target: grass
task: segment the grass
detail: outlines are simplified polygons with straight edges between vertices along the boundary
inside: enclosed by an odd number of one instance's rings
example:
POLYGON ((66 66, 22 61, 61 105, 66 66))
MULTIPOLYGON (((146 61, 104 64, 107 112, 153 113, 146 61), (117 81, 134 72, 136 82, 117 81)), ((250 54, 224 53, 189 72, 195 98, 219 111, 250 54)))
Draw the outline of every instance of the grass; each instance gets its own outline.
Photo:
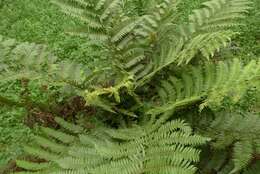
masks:
POLYGON ((25 126, 22 121, 24 117, 24 111, 20 109, 13 109, 1 107, 0 114, 0 166, 2 166, 6 164, 6 162, 14 158, 18 155, 22 153, 22 146, 24 143, 29 141, 32 135, 33 131, 25 126))
POLYGON ((83 63, 91 67, 94 63, 98 57, 92 56, 94 57, 89 56, 92 51, 87 44, 86 39, 68 35, 64 32, 75 26, 81 25, 80 22, 66 16, 55 6, 51 4, 49 0, 5 0, 4 4, 0 10, 0 34, 8 37, 17 39, 19 41, 33 42, 47 45, 51 48, 55 55, 62 59, 72 59, 79 62, 83 63))

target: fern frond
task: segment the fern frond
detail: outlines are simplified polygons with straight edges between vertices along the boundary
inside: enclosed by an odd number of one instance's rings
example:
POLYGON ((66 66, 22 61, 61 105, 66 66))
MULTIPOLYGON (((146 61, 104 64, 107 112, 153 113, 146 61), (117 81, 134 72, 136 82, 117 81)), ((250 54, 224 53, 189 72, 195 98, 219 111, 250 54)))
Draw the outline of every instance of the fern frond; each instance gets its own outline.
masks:
POLYGON ((50 140, 46 138, 39 136, 37 136, 34 138, 36 143, 42 147, 44 148, 48 148, 51 151, 57 153, 62 153, 66 152, 66 146, 50 140))
MULTIPOLYGON (((108 16, 114 13, 119 9, 121 2, 121 0, 112 0, 112 1, 104 3, 103 2, 104 6, 103 11, 100 17, 101 20, 103 21, 108 18, 108 16)), ((98 6, 97 7, 98 9, 98 6)))
POLYGON ((253 158, 254 154, 258 153, 256 150, 259 145, 260 136, 259 132, 260 132, 259 128, 260 120, 259 116, 248 113, 237 113, 228 111, 224 111, 219 113, 215 113, 215 119, 209 123, 207 123, 211 125, 206 128, 198 127, 199 132, 204 136, 210 137, 213 140, 211 145, 214 149, 223 150, 229 147, 233 147, 233 157, 231 160, 232 168, 227 173, 232 172, 230 173, 235 173, 239 172, 247 167, 253 158))
POLYGON ((233 158, 234 164, 234 169, 229 173, 232 174, 233 174, 239 171, 247 166, 251 160, 253 155, 253 144, 252 146, 251 142, 245 141, 242 141, 235 143, 234 148, 234 154, 233 158))
MULTIPOLYGON (((32 154, 46 158, 49 158, 47 160, 55 162, 57 165, 52 173, 82 173, 80 172, 99 174, 119 174, 126 173, 124 174, 144 173, 157 173, 174 172, 186 174, 194 174, 196 171, 196 167, 192 164, 199 161, 199 157, 200 151, 195 146, 204 144, 208 139, 197 135, 193 135, 190 127, 183 121, 178 120, 165 124, 161 121, 156 129, 152 128, 151 125, 147 124, 145 126, 114 130, 106 128, 94 131, 95 132, 80 134, 79 137, 80 141, 76 141, 74 144, 69 146, 67 152, 63 152, 59 157, 51 155, 49 152, 43 154, 43 150, 32 148, 28 149, 32 154), (130 134, 130 138, 125 136, 130 134), (136 129, 137 133, 133 131, 136 129)), ((43 173, 46 171, 42 169, 39 173, 43 173)))
POLYGON ((180 1, 178 0, 163 0, 157 4, 153 10, 151 10, 151 14, 145 15, 144 16, 142 24, 140 26, 135 32, 137 34, 144 37, 148 37, 152 35, 150 34, 160 35, 160 33, 163 28, 162 26, 166 26, 169 22, 169 20, 173 20, 174 18, 172 15, 174 14, 174 10, 176 10, 176 8, 180 1))
POLYGON ((188 42, 185 46, 180 56, 176 57, 176 61, 180 64, 185 63, 189 63, 192 58, 200 51, 204 57, 208 59, 213 56, 216 51, 218 51, 222 47, 226 47, 231 38, 235 33, 231 30, 237 25, 242 25, 241 21, 237 20, 245 17, 245 13, 251 8, 252 2, 247 0, 213 0, 202 3, 204 7, 200 9, 194 10, 192 15, 189 16, 189 24, 180 26, 180 30, 179 32, 188 42), (207 43, 202 43, 205 41, 207 43))
POLYGON ((212 57, 214 56, 215 52, 220 50, 222 47, 226 47, 230 41, 232 36, 234 35, 234 32, 226 31, 216 31, 218 32, 213 32, 209 33, 201 34, 193 38, 186 44, 178 57, 177 57, 179 65, 183 63, 183 62, 187 64, 188 64, 195 55, 200 51, 203 56, 208 60, 212 57))
POLYGON ((158 93, 161 99, 160 100, 162 104, 160 107, 153 109, 147 113, 154 114, 159 114, 171 110, 200 101, 205 101, 200 105, 201 109, 207 106, 214 108, 220 106, 225 97, 230 97, 235 104, 244 96, 246 91, 254 86, 258 76, 260 72, 260 68, 259 63, 252 61, 248 64, 242 67, 242 64, 237 58, 232 61, 228 62, 219 62, 215 67, 212 63, 207 63, 203 66, 189 68, 180 78, 171 75, 167 81, 163 80, 161 84, 161 88, 159 88, 158 93))
POLYGON ((72 62, 67 61, 59 62, 57 58, 44 46, 31 43, 20 43, 14 40, 10 39, 6 39, 2 38, 0 41, 0 51, 1 53, 0 58, 1 66, 4 66, 0 71, 0 78, 2 82, 15 80, 19 79, 40 80, 41 82, 46 84, 51 83, 54 85, 63 87, 65 86, 69 86, 76 90, 80 91, 87 88, 88 85, 95 76, 97 72, 91 73, 90 70, 82 65, 72 62))
POLYGON ((113 107, 115 104, 116 103, 120 103, 121 100, 120 93, 121 90, 125 89, 128 94, 132 96, 136 95, 134 93, 133 77, 131 76, 127 76, 129 77, 126 77, 118 84, 112 87, 104 88, 100 88, 96 89, 92 92, 91 92, 87 90, 86 89, 84 97, 88 105, 97 106, 102 108, 110 112, 114 112, 115 114, 114 107, 113 107), (106 96, 106 95, 113 99, 114 99, 115 102, 111 102, 110 103, 103 97, 100 96, 106 96))
POLYGON ((145 135, 144 130, 142 130, 142 128, 138 126, 134 126, 133 128, 125 129, 121 129, 117 130, 109 129, 105 130, 105 134, 106 133, 111 137, 116 139, 125 140, 132 140, 145 135))
MULTIPOLYGON (((194 10, 193 14, 189 16, 190 22, 191 22, 195 24, 199 27, 199 29, 205 30, 208 26, 210 28, 214 26, 214 29, 218 27, 222 29, 227 29, 224 27, 228 27, 231 25, 232 27, 232 22, 234 22, 234 19, 237 19, 245 17, 243 13, 247 13, 249 8, 251 8, 252 2, 245 0, 230 0, 232 1, 224 0, 212 0, 203 3, 204 8, 198 10, 194 10), (224 25, 228 23, 226 22, 230 22, 230 25, 224 25), (200 28, 201 26, 204 28, 200 28)), ((236 21, 236 25, 242 24, 238 21, 236 21)))

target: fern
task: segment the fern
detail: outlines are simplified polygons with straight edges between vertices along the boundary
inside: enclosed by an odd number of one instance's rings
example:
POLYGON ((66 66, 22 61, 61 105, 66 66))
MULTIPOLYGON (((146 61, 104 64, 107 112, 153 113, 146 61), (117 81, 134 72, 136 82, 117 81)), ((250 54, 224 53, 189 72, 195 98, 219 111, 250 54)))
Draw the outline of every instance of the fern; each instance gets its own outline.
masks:
POLYGON ((246 0, 233 0, 229 1, 225 0, 214 0, 203 3, 203 8, 194 11, 194 14, 190 15, 188 24, 178 24, 174 16, 178 16, 177 9, 179 2, 178 0, 164 0, 157 3, 153 8, 152 4, 147 12, 142 15, 136 16, 128 16, 123 7, 123 1, 118 0, 113 1, 105 0, 100 0, 96 2, 92 1, 62 0, 55 0, 54 3, 58 5, 66 13, 81 20, 86 23, 86 27, 77 34, 81 35, 85 35, 94 40, 98 40, 104 44, 106 48, 113 53, 108 57, 115 62, 114 64, 132 74, 136 80, 140 81, 138 85, 141 86, 158 72, 173 63, 181 64, 184 62, 188 63, 199 52, 208 59, 218 50, 223 47, 228 45, 231 37, 236 33, 232 31, 233 26, 241 24, 237 19, 244 17, 244 13, 250 8, 250 2, 246 0))
POLYGON ((120 91, 122 91, 124 89, 126 90, 128 94, 134 97, 135 97, 134 90, 133 80, 131 76, 124 79, 120 83, 113 87, 106 88, 96 89, 92 92, 86 90, 84 96, 87 103, 87 105, 91 105, 100 107, 110 112, 115 112, 113 107, 116 103, 120 103, 121 102, 120 91), (101 97, 105 95, 114 98, 115 103, 111 102, 109 103, 106 98, 103 97, 101 97))
POLYGON ((163 80, 161 83, 161 88, 159 88, 158 93, 162 105, 152 110, 148 113, 159 114, 171 110, 175 110, 176 108, 197 102, 201 101, 200 110, 207 106, 212 107, 210 108, 215 109, 222 105, 222 101, 226 98, 229 97, 233 103, 237 103, 245 94, 247 90, 255 87, 255 84, 259 75, 259 65, 255 61, 251 61, 248 65, 242 66, 241 62, 237 58, 232 61, 228 62, 219 62, 216 67, 211 63, 206 63, 205 65, 196 67, 191 67, 179 77, 172 76, 167 80, 163 80))
POLYGON ((229 173, 235 173, 240 170, 246 167, 251 160, 253 155, 253 145, 251 144, 252 143, 247 141, 243 142, 244 141, 235 143, 234 152, 234 164, 235 168, 229 173))
POLYGON ((24 79, 35 80, 40 80, 44 84, 52 83, 52 85, 64 87, 65 86, 69 86, 78 90, 81 91, 87 88, 91 81, 95 79, 96 74, 104 70, 98 70, 95 72, 91 73, 89 69, 81 65, 74 62, 65 61, 60 63, 57 58, 48 50, 42 45, 33 44, 29 43, 20 43, 15 40, 11 39, 6 39, 1 36, 0 39, 0 53, 1 51, 0 59, 1 65, 0 74, 0 78, 2 82, 18 80, 24 79))
POLYGON ((224 150, 230 146, 233 146, 233 156, 231 160, 234 165, 233 169, 228 172, 232 173, 236 173, 247 167, 252 160, 253 159, 253 155, 259 153, 255 150, 259 145, 258 139, 260 139, 259 130, 259 123, 260 119, 257 115, 253 115, 249 113, 240 114, 232 112, 226 112, 216 113, 216 117, 209 127, 204 130, 204 129, 199 128, 203 135, 209 137, 213 140, 212 146, 216 149, 224 150))
MULTIPOLYGON (((193 135, 190 127, 182 121, 176 120, 162 125, 156 129, 152 129, 148 126, 129 128, 131 129, 123 129, 115 130, 106 128, 95 131, 89 134, 79 134, 78 140, 73 143, 74 145, 69 146, 66 152, 63 152, 59 159, 50 155, 49 160, 54 168, 56 166, 51 173, 76 173, 80 172, 87 173, 152 173, 161 173, 195 173, 197 168, 191 164, 199 161, 199 150, 194 147, 204 144, 208 139, 195 135, 193 135), (135 131, 139 129, 139 133, 135 131)), ((43 173, 46 166, 50 163, 40 164, 22 161, 18 161, 18 165, 23 168, 28 169, 39 170, 39 173, 43 173)), ((29 152, 41 158, 46 156, 49 152, 42 156, 41 150, 28 149, 29 152)), ((48 146, 47 148, 51 151, 56 152, 56 146, 48 146)), ((46 143, 45 140, 40 143, 46 143)), ((72 129, 75 126, 71 125, 72 129)), ((70 125, 70 123, 65 124, 70 125)))
POLYGON ((175 30, 177 24, 171 23, 167 23, 166 26, 162 25, 162 26, 166 32, 162 32, 162 38, 158 38, 162 44, 159 49, 159 56, 157 53, 154 57, 153 63, 155 64, 152 72, 145 77, 143 81, 145 80, 149 80, 154 74, 173 63, 179 64, 188 63, 200 52, 207 60, 214 55, 215 52, 220 50, 222 47, 226 47, 231 40, 232 36, 236 34, 233 30, 234 26, 243 24, 237 19, 243 18, 246 15, 244 15, 250 7, 251 2, 247 1, 235 1, 237 0, 227 1, 213 0, 203 3, 204 8, 195 10, 193 14, 189 16, 190 20, 187 24, 181 24, 177 25, 178 31, 175 30), (166 39, 166 43, 162 42, 164 37, 166 39))
MULTIPOLYGON (((176 174, 211 173, 219 173, 228 174, 243 173, 247 174, 260 170, 254 166, 255 156, 260 153, 259 126, 259 115, 253 113, 251 103, 257 103, 255 95, 258 91, 260 70, 259 62, 254 60, 244 63, 238 59, 219 61, 211 59, 216 52, 229 45, 233 36, 237 34, 234 30, 236 26, 243 24, 240 20, 251 7, 251 2, 247 0, 211 0, 203 3, 202 8, 194 10, 186 23, 179 23, 178 18, 178 0, 131 1, 125 0, 53 0, 54 4, 60 7, 63 12, 82 21, 86 25, 68 33, 87 37, 91 40, 90 45, 99 45, 105 58, 111 62, 107 69, 98 69, 91 73, 85 66, 72 62, 61 62, 47 50, 44 46, 30 43, 20 43, 14 40, 0 37, 0 81, 7 82, 17 80, 34 80, 53 86, 73 88, 75 95, 83 97, 86 110, 76 113, 72 120, 81 124, 75 124, 56 117, 55 120, 59 126, 55 129, 42 127, 40 134, 34 137, 35 141, 29 146, 24 147, 26 152, 42 162, 18 160, 17 165, 23 169, 22 174, 36 173, 43 174, 77 174, 81 173, 102 174, 172 173, 176 174), (86 121, 95 122, 95 129, 84 129, 86 121), (139 4, 138 11, 131 12, 139 4), (204 60, 191 61, 204 57, 204 60), (205 145, 201 153, 200 146, 205 145), (189 120, 192 126, 185 122, 189 120), (134 6, 126 5, 136 3, 134 6), (184 65, 192 62, 192 65, 184 65)), ((1 101, 8 101, 0 96, 1 101)))
POLYGON ((244 15, 248 10, 252 4, 250 1, 244 0, 212 0, 203 3, 203 8, 193 11, 193 14, 189 16, 189 22, 185 27, 185 25, 180 27, 180 32, 183 36, 189 43, 185 47, 180 55, 178 59, 178 64, 184 62, 188 63, 197 52, 200 51, 204 57, 208 58, 214 55, 215 51, 217 51, 222 47, 227 45, 230 39, 234 33, 231 29, 237 25, 241 25, 241 22, 235 19, 240 19, 245 17, 244 15), (200 42, 199 47, 196 45, 200 42))

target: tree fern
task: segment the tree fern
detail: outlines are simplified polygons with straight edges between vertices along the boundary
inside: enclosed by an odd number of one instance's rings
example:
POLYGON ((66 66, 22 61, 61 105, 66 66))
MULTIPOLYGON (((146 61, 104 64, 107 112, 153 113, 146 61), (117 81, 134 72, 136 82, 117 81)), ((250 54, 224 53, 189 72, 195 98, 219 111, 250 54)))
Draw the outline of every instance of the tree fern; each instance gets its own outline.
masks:
MULTIPOLYGON (((55 128, 43 127, 30 146, 25 146, 25 151, 30 155, 36 157, 36 161, 17 160, 17 165, 25 171, 19 173, 27 174, 32 173, 47 174, 103 174, 171 173, 178 174, 211 173, 228 174, 242 173, 249 174, 259 170, 254 165, 257 156, 260 152, 259 127, 260 122, 258 112, 252 113, 252 106, 247 107, 252 102, 257 103, 255 95, 258 91, 260 67, 258 61, 254 60, 244 63, 238 59, 219 61, 215 58, 211 60, 216 51, 228 46, 232 37, 237 33, 232 29, 241 24, 240 20, 250 8, 251 4, 250 0, 213 0, 202 3, 203 7, 193 11, 187 22, 181 23, 178 19, 178 0, 157 0, 146 2, 142 1, 114 0, 53 0, 54 4, 60 7, 63 12, 84 22, 84 26, 68 33, 87 37, 91 40, 89 45, 99 46, 105 59, 109 59, 111 63, 106 70, 100 69, 90 72, 86 67, 75 62, 60 62, 51 52, 41 45, 27 43, 20 43, 11 39, 0 38, 0 79, 4 82, 14 80, 37 80, 41 83, 57 87, 71 87, 74 91, 73 95, 82 96, 84 111, 73 114, 73 120, 64 116, 65 119, 81 123, 76 124, 57 118, 53 119, 59 124, 55 128), (130 12, 137 7, 131 7, 126 4, 140 3, 139 11, 130 12), (86 129, 86 122, 95 122, 95 129, 86 129), (108 70, 109 78, 102 73, 108 70), (202 155, 199 146, 204 144, 202 155), (207 58, 202 62, 201 57, 207 58)), ((64 112, 69 111, 65 107, 64 112)))

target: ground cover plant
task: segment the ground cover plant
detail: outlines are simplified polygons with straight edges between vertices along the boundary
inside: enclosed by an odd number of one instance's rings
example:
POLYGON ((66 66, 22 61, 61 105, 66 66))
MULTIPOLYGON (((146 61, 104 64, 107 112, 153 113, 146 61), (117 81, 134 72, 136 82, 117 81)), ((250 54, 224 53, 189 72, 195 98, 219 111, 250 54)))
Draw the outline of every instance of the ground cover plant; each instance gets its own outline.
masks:
MULTIPOLYGON (((87 45, 87 58, 92 58, 92 63, 82 57, 78 60, 70 54, 59 54, 51 42, 37 42, 37 31, 35 37, 35 42, 24 42, 21 36, 10 38, 10 31, 0 37, 0 76, 2 87, 0 101, 3 111, 10 111, 14 108, 20 108, 19 114, 24 115, 24 124, 31 128, 28 138, 33 140, 24 147, 25 153, 8 166, 2 172, 28 174, 32 173, 75 174, 117 174, 158 173, 191 174, 195 173, 210 174, 244 174, 259 173, 260 169, 259 157, 260 153, 260 128, 259 101, 260 69, 257 48, 244 47, 243 51, 233 51, 240 45, 244 44, 238 31, 244 30, 245 19, 256 3, 249 0, 221 0, 197 1, 192 8, 185 9, 186 4, 177 0, 157 0, 147 1, 137 0, 54 0, 52 8, 58 9, 66 15, 66 19, 74 18, 76 19, 66 32, 71 38, 87 45), (240 40, 235 46, 231 39, 233 38, 240 40), (255 49, 249 54, 244 53, 251 50, 255 49), (31 131, 36 132, 33 138, 31 131), (17 90, 8 86, 16 86, 17 90)), ((1 8, 6 7, 6 1, 1 1, 1 8)), ((81 51, 75 50, 75 54, 82 56, 81 51)), ((258 43, 257 33, 254 43, 258 43)), ((65 36, 59 37, 62 43, 65 36)))

